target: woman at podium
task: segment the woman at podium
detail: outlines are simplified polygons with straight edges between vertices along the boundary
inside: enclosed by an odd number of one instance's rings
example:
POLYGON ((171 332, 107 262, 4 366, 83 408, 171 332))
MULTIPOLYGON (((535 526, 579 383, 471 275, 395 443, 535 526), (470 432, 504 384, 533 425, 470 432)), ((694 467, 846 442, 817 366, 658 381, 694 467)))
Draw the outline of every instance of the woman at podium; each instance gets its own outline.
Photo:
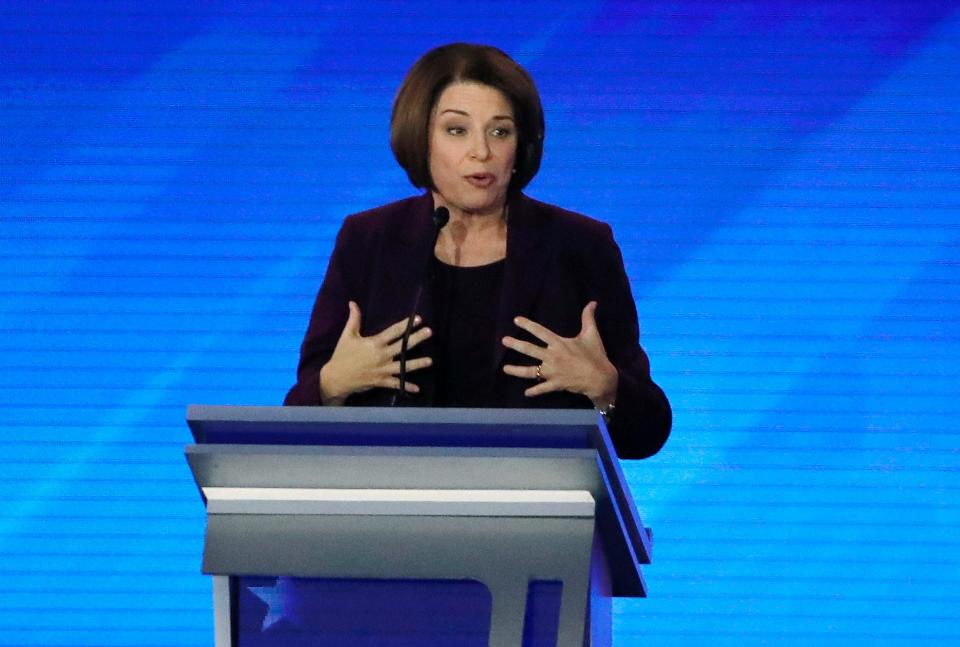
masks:
POLYGON ((652 381, 648 357, 640 346, 637 313, 620 251, 607 224, 530 198, 522 192, 540 168, 545 125, 539 94, 528 72, 494 47, 457 43, 430 50, 411 67, 396 96, 391 117, 391 147, 399 164, 422 194, 346 217, 339 234, 302 343, 296 383, 286 395, 286 405, 424 406, 498 408, 595 408, 605 415, 612 440, 621 458, 643 458, 660 450, 671 428, 671 408, 662 390, 652 381))

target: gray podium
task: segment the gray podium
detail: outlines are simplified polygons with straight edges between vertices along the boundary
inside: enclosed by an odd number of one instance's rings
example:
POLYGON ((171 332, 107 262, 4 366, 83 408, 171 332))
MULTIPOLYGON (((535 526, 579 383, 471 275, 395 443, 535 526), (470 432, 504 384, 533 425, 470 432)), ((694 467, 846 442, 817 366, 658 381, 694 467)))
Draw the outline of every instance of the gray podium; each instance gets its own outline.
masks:
MULTIPOLYGON (((197 444, 186 446, 186 456, 208 511, 202 571, 214 577, 215 646, 390 644, 352 629, 326 637, 266 640, 271 631, 319 624, 311 600, 331 600, 349 588, 363 605, 386 589, 398 604, 418 604, 420 592, 402 593, 404 582, 434 586, 426 628, 396 643, 431 645, 483 644, 498 647, 611 645, 611 597, 639 597, 647 594, 639 565, 650 562, 651 538, 638 517, 601 416, 589 410, 533 410, 189 406, 187 418, 197 444), (251 638, 240 627, 251 625, 249 598, 261 606, 251 638), (456 639, 455 620, 474 627, 456 639), (553 607, 535 594, 552 591, 553 607)), ((343 626, 354 602, 341 602, 328 626, 343 626)), ((393 612, 403 625, 415 614, 408 608, 393 612)), ((372 627, 377 621, 369 609, 355 613, 372 627)))

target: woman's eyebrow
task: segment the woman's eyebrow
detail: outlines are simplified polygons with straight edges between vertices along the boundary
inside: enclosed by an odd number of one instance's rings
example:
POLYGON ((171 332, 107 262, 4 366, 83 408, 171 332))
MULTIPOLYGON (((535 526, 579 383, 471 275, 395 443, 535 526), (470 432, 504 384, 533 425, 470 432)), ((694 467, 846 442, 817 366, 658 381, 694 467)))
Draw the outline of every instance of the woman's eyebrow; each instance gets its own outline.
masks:
MULTIPOLYGON (((463 110, 451 108, 448 108, 441 111, 440 114, 452 113, 464 116, 471 116, 468 112, 463 110)), ((513 117, 509 115, 494 115, 490 120, 507 120, 514 121, 513 117)))

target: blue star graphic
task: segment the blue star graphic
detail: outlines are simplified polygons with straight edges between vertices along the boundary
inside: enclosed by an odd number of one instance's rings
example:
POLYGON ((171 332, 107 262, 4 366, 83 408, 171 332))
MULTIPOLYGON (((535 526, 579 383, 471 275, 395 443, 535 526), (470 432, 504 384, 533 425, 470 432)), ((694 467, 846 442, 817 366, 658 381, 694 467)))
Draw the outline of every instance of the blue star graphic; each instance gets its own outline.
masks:
POLYGON ((299 604, 294 578, 278 577, 275 585, 266 587, 247 587, 251 592, 268 605, 268 611, 262 623, 261 631, 265 631, 274 624, 284 619, 294 624, 300 624, 299 604))

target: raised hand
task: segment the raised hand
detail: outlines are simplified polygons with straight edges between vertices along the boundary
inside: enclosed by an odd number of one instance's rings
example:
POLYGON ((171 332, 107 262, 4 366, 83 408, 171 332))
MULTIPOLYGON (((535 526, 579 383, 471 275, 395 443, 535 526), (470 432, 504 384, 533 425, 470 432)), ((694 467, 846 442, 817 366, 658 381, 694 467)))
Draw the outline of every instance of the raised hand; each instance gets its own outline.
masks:
POLYGON ((618 370, 608 359, 596 324, 595 313, 597 302, 591 301, 584 308, 581 314, 581 329, 578 335, 569 338, 558 335, 543 325, 523 317, 515 317, 514 323, 544 343, 545 347, 508 336, 501 342, 507 347, 534 359, 536 364, 529 366, 505 365, 503 369, 506 374, 539 381, 535 385, 525 390, 524 395, 531 397, 555 391, 566 391, 586 395, 598 408, 614 403, 617 394, 618 370))
MULTIPOLYGON (((340 405, 351 394, 358 393, 377 387, 399 389, 400 362, 396 359, 400 352, 401 340, 407 324, 406 319, 396 322, 377 334, 365 337, 361 336, 361 313, 358 305, 350 300, 348 318, 330 360, 322 367, 319 377, 319 386, 322 403, 329 405, 340 405)), ((413 330, 409 338, 408 349, 412 349, 433 334, 428 327, 413 330)), ((407 359, 406 367, 407 373, 431 366, 432 360, 428 357, 407 359)), ((405 385, 405 392, 418 393, 420 388, 408 380, 405 385)), ((414 322, 417 326, 422 322, 418 315, 414 322)))

